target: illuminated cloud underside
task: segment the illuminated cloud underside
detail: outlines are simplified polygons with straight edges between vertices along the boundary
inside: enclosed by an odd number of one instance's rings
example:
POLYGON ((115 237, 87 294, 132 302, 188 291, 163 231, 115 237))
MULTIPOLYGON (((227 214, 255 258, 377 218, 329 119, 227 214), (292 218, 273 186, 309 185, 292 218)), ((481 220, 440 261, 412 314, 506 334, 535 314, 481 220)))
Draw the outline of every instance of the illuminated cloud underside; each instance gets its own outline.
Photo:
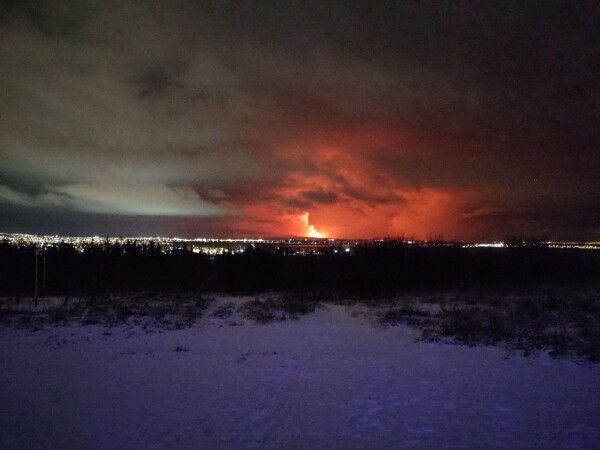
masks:
POLYGON ((0 7, 0 230, 76 234, 84 230, 102 234, 135 233, 236 236, 278 236, 291 235, 344 237, 405 236, 495 240, 517 234, 579 239, 600 237, 600 167, 597 84, 591 64, 598 49, 598 7, 583 1, 575 7, 514 3, 467 6, 457 3, 420 5, 390 2, 343 5, 336 2, 277 4, 262 9, 226 1, 200 5, 193 1, 113 3, 72 0, 58 3, 8 2, 0 7))

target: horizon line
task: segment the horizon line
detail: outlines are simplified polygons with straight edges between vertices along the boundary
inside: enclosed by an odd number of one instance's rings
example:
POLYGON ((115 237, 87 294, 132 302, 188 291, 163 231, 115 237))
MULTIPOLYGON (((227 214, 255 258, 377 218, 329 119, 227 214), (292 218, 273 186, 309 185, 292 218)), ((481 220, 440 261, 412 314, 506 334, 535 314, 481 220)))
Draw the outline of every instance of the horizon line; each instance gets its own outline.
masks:
POLYGON ((517 239, 521 242, 557 243, 562 244, 593 244, 600 245, 600 241, 589 240, 585 241, 575 240, 563 240, 541 239, 537 238, 516 236, 505 239, 483 240, 445 239, 428 239, 406 238, 402 236, 392 236, 365 238, 346 238, 324 237, 290 236, 248 237, 199 237, 189 238, 173 236, 163 236, 157 235, 153 236, 99 235, 73 235, 51 234, 42 234, 18 232, 8 232, 0 231, 0 236, 23 236, 41 238, 59 238, 76 239, 97 240, 112 239, 135 240, 163 240, 186 241, 261 241, 280 240, 329 241, 400 241, 404 243, 426 243, 430 242, 443 243, 453 243, 472 244, 509 243, 513 240, 517 239))

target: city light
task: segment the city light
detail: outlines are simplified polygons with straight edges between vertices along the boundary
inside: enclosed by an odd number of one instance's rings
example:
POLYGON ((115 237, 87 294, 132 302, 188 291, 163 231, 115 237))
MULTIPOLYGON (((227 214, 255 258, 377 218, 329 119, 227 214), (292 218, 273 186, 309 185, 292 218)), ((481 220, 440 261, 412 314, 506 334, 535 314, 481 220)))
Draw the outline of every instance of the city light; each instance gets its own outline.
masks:
MULTIPOLYGON (((80 237, 53 235, 39 235, 15 233, 0 233, 0 242, 20 247, 28 246, 43 249, 55 247, 66 244, 82 252, 94 247, 121 246, 124 250, 130 246, 142 248, 155 248, 165 253, 181 250, 186 250, 198 254, 212 255, 241 254, 251 248, 255 249, 259 247, 265 250, 293 255, 325 254, 325 252, 351 254, 353 249, 360 246, 384 246, 389 239, 347 240, 323 237, 315 229, 312 236, 304 238, 200 238, 187 239, 176 237, 102 237, 98 236, 80 237)), ((411 247, 448 247, 501 249, 515 247, 542 247, 552 249, 567 249, 600 250, 600 242, 520 241, 504 242, 500 241, 488 242, 452 242, 436 241, 400 240, 392 242, 396 245, 411 247)))

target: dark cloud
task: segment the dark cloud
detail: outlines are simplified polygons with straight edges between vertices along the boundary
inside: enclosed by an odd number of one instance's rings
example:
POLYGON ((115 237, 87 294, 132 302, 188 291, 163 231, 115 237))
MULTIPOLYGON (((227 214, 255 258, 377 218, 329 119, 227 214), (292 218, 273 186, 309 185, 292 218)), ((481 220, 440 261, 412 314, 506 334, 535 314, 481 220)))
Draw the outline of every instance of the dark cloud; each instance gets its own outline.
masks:
POLYGON ((328 205, 333 203, 337 200, 338 196, 335 192, 320 189, 316 190, 310 191, 305 191, 301 192, 301 196, 307 200, 315 204, 328 205))
POLYGON ((501 238, 510 232, 544 230, 551 236, 586 239, 599 237, 597 194, 600 190, 599 109, 600 5, 596 2, 409 2, 267 1, 257 4, 232 1, 45 2, 32 0, 0 2, 0 200, 3 229, 39 229, 38 220, 57 232, 89 232, 96 225, 108 234, 148 232, 199 235, 207 233, 301 234, 320 229, 343 235, 434 234, 465 238, 501 238))
POLYGON ((307 209, 314 207, 316 205, 330 205, 338 201, 339 197, 337 193, 332 191, 328 191, 323 189, 315 189, 317 190, 301 191, 296 198, 289 199, 287 203, 294 208, 307 209))
POLYGON ((0 16, 0 23, 7 25, 14 23, 20 23, 30 27, 37 32, 50 39, 70 39, 76 37, 79 33, 82 20, 82 15, 70 14, 68 9, 56 8, 50 8, 47 2, 32 0, 4 0, 1 5, 0 16))
POLYGON ((579 236, 590 236, 597 237, 600 232, 600 211, 589 207, 599 202, 600 198, 577 202, 580 204, 566 204, 558 202, 540 202, 521 206, 507 205, 503 208, 477 210, 464 214, 463 218, 465 226, 474 228, 483 235, 494 235, 506 237, 516 236, 531 237, 553 236, 559 239, 575 239, 579 236))
POLYGON ((138 95, 140 98, 158 96, 166 93, 171 89, 178 87, 182 87, 181 83, 178 79, 180 72, 179 68, 170 64, 165 64, 161 65, 157 64, 150 67, 144 70, 135 81, 135 83, 138 87, 138 95))

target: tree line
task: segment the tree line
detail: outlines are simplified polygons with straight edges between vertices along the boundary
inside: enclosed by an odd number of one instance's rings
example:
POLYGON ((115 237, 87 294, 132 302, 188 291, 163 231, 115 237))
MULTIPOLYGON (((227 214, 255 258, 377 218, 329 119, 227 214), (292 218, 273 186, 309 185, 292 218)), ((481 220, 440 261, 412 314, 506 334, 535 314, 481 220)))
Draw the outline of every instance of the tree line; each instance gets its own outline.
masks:
MULTIPOLYGON (((143 247, 134 244, 120 245, 88 245, 83 251, 67 244, 47 248, 38 256, 37 281, 40 295, 79 296, 147 291, 168 293, 189 292, 219 292, 235 294, 252 294, 271 291, 297 292, 308 295, 387 296, 401 293, 464 289, 526 288, 544 286, 591 286, 600 283, 600 251, 573 249, 554 249, 542 247, 482 248, 404 246, 399 242, 390 241, 382 245, 359 245, 349 255, 344 252, 315 255, 292 256, 266 248, 250 248, 243 253, 211 256, 182 249, 164 252, 155 245, 143 247)), ((36 248, 0 243, 0 296, 33 296, 36 277, 36 248)))

